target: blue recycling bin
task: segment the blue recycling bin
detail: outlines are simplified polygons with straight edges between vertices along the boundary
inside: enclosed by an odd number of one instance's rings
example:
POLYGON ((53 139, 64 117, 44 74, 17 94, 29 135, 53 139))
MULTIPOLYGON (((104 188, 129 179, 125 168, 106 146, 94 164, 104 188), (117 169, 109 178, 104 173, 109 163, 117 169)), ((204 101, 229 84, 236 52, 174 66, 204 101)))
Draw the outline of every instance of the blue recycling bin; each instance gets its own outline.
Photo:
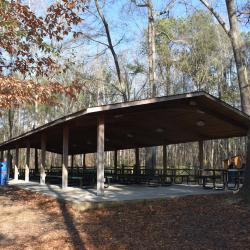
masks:
POLYGON ((2 186, 7 184, 8 176, 8 163, 6 162, 0 162, 0 185, 2 186))

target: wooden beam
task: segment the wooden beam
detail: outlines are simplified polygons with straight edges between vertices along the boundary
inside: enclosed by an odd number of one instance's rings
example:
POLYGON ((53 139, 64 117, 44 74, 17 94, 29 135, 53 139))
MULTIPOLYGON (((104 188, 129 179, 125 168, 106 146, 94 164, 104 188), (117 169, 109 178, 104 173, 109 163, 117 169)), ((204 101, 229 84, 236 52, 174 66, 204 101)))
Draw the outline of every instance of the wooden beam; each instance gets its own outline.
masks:
POLYGON ((72 154, 71 157, 71 173, 73 173, 74 163, 74 154, 72 154))
POLYGON ((104 195, 104 151, 105 133, 104 116, 102 115, 101 114, 98 118, 97 123, 97 195, 101 195, 100 196, 104 195))
MULTIPOLYGON (((233 118, 229 116, 225 113, 222 112, 224 111, 219 111, 212 108, 208 105, 204 105, 201 107, 201 111, 206 113, 208 115, 219 120, 221 120, 234 126, 244 130, 248 131, 248 125, 246 124, 244 124, 240 121, 238 121, 233 118)), ((227 104, 226 104, 228 108, 233 109, 234 109, 234 108, 227 104)), ((235 109, 235 110, 234 111, 238 113, 240 111, 235 109)), ((245 115, 243 112, 241 115, 245 115)), ((223 104, 225 106, 222 101, 221 104, 223 104)))
POLYGON ((118 161, 117 157, 118 159, 118 152, 116 149, 114 152, 114 172, 116 176, 117 174, 117 170, 118 164, 117 159, 118 161))
POLYGON ((46 175, 45 171, 46 161, 46 135, 43 134, 41 137, 41 158, 40 175, 40 183, 41 185, 45 185, 46 181, 46 175))
POLYGON ((25 182, 29 182, 29 178, 30 166, 30 144, 31 143, 27 142, 26 154, 26 158, 25 171, 25 182))
POLYGON ((163 173, 166 174, 167 170, 167 146, 165 145, 163 145, 163 173))
POLYGON ((39 169, 38 154, 38 149, 36 148, 34 149, 35 157, 35 174, 38 174, 39 173, 39 169))
POLYGON ((140 161, 139 152, 139 148, 135 148, 135 174, 139 174, 140 172, 140 161))
POLYGON ((203 145, 203 141, 199 141, 199 168, 202 169, 203 169, 204 165, 203 167, 203 164, 204 160, 203 162, 204 156, 203 145))
POLYGON ((82 156, 82 164, 83 168, 86 168, 86 156, 85 152, 82 156))
POLYGON ((1 154, 0 159, 1 157, 0 161, 2 162, 4 159, 4 151, 2 149, 1 154))
POLYGON ((69 129, 67 125, 66 124, 63 128, 63 156, 62 173, 62 188, 67 188, 68 186, 68 156, 69 138, 69 129))
POLYGON ((7 152, 7 160, 8 164, 7 173, 8 171, 7 176, 7 181, 9 181, 9 179, 12 169, 12 165, 13 167, 12 163, 12 159, 10 151, 10 149, 8 149, 7 152))
POLYGON ((16 146, 15 153, 15 159, 14 174, 14 180, 16 180, 17 182, 19 175, 18 167, 19 165, 19 150, 18 146, 16 146))

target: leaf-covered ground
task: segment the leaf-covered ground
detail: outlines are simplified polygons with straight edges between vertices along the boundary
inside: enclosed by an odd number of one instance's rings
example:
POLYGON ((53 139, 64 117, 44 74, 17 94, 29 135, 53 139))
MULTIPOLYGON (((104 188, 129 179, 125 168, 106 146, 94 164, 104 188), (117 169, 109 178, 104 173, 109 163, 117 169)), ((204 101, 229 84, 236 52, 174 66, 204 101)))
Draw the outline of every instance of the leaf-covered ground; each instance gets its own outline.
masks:
POLYGON ((152 201, 136 203, 129 203, 115 207, 84 211, 80 210, 49 197, 40 194, 17 189, 12 187, 0 188, 0 249, 7 249, 250 249, 250 207, 239 200, 231 194, 224 194, 195 196, 157 201, 152 201))

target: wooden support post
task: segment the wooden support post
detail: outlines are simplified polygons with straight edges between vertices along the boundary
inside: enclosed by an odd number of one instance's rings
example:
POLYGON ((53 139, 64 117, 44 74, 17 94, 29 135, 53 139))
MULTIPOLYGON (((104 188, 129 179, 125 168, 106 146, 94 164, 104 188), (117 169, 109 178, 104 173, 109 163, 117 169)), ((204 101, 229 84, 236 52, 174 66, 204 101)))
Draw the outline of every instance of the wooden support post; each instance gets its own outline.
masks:
POLYGON ((74 155, 71 155, 71 168, 73 172, 74 164, 74 155))
POLYGON ((68 126, 64 126, 63 131, 63 156, 62 173, 62 188, 67 188, 68 186, 68 153, 69 135, 69 130, 68 126))
POLYGON ((136 148, 135 151, 135 172, 136 170, 135 174, 139 174, 140 172, 140 161, 139 152, 139 148, 136 148))
POLYGON ((29 182, 29 178, 30 162, 30 144, 28 141, 26 151, 26 157, 25 172, 25 182, 29 182))
POLYGON ((1 157, 0 161, 3 162, 4 158, 4 151, 1 151, 1 157))
POLYGON ((167 172, 167 149, 166 145, 163 145, 163 173, 166 174, 167 172))
POLYGON ((71 170, 70 171, 70 176, 74 176, 74 172, 73 174, 74 170, 74 155, 72 154, 70 158, 70 166, 71 170))
POLYGON ((7 161, 8 165, 7 174, 7 179, 9 182, 10 174, 13 173, 12 170, 13 172, 12 168, 13 164, 12 166, 12 159, 10 151, 10 149, 8 149, 7 152, 7 161))
POLYGON ((41 158, 40 175, 40 183, 41 185, 45 185, 46 181, 46 174, 45 170, 46 162, 46 136, 44 135, 42 135, 41 140, 41 158))
POLYGON ((16 180, 17 182, 19 174, 18 168, 19 162, 19 149, 17 145, 15 152, 15 159, 14 174, 14 180, 16 180))
POLYGON ((114 152, 114 172, 116 176, 117 174, 117 169, 118 165, 117 162, 117 158, 118 154, 116 153, 118 153, 116 149, 114 152))
POLYGON ((105 130, 104 120, 104 116, 100 116, 99 118, 98 116, 97 127, 97 195, 104 195, 104 147, 105 135, 104 128, 105 130))
POLYGON ((202 169, 203 169, 204 166, 203 165, 204 154, 203 147, 203 141, 199 141, 199 168, 202 169))
POLYGON ((35 174, 38 174, 39 170, 38 154, 38 150, 39 149, 35 148, 35 174))
POLYGON ((85 152, 82 156, 82 165, 85 170, 86 167, 86 156, 85 152))

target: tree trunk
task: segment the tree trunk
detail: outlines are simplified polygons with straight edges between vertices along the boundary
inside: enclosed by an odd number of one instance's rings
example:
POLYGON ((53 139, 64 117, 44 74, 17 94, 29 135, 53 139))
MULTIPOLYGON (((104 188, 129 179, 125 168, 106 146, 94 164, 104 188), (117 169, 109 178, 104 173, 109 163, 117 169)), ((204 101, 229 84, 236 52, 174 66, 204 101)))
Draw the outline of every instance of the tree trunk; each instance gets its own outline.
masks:
POLYGON ((10 140, 13 136, 13 131, 14 117, 15 113, 14 109, 11 109, 11 107, 8 111, 8 116, 9 132, 9 138, 10 140))
POLYGON ((156 147, 150 147, 146 148, 146 159, 145 163, 146 165, 145 167, 149 169, 154 169, 156 165, 156 147))
MULTIPOLYGON (((233 50, 236 65, 238 81, 240 93, 241 101, 241 105, 242 111, 249 115, 250 115, 250 89, 248 77, 247 66, 246 60, 245 47, 240 34, 237 17, 237 13, 235 4, 235 0, 225 0, 228 14, 228 18, 230 26, 229 30, 227 29, 226 24, 221 17, 215 10, 215 9, 210 6, 207 0, 200 0, 203 5, 212 13, 224 30, 230 39, 233 50)), ((245 197, 249 195, 250 187, 250 133, 248 130, 247 142, 247 146, 246 169, 245 178, 242 191, 245 197)))
POLYGON ((39 149, 35 148, 35 174, 38 174, 39 172, 39 168, 38 155, 38 150, 39 149))
MULTIPOLYGON (((248 80, 247 69, 246 57, 244 49, 244 45, 241 38, 239 30, 237 18, 236 13, 236 9, 234 0, 226 0, 228 14, 230 26, 230 30, 229 35, 231 40, 236 66, 240 92, 241 100, 241 105, 242 109, 246 114, 250 115, 250 88, 248 80)), ((250 128, 247 135, 246 167, 245 172, 245 177, 242 192, 241 192, 246 198, 250 200, 249 194, 250 188, 250 128)))
POLYGON ((99 0, 95 0, 95 5, 99 16, 103 24, 105 31, 108 43, 108 48, 111 52, 114 62, 118 79, 121 89, 121 91, 120 91, 122 95, 123 101, 128 101, 128 99, 126 93, 126 89, 124 86, 124 82, 122 77, 120 65, 118 59, 118 57, 115 51, 111 36, 110 32, 109 25, 101 9, 99 4, 99 0))
MULTIPOLYGON (((156 95, 156 85, 155 81, 156 77, 155 66, 155 60, 156 56, 155 47, 155 29, 154 14, 154 10, 152 0, 147 0, 148 16, 148 53, 149 73, 149 90, 150 92, 149 97, 154 98, 156 95)), ((146 149, 146 166, 149 168, 154 169, 156 164, 156 147, 151 147, 146 149)))
POLYGON ((234 0, 226 0, 228 15, 230 26, 229 36, 231 41, 235 60, 239 85, 241 100, 242 111, 243 111, 249 115, 250 115, 250 86, 248 80, 247 65, 246 60, 246 56, 243 42, 240 35, 238 24, 236 12, 236 9, 234 0))
POLYGON ((150 97, 155 97, 156 95, 156 88, 155 79, 156 79, 155 64, 156 53, 155 44, 155 29, 154 16, 154 12, 153 7, 152 0, 148 0, 147 4, 148 6, 148 51, 149 71, 149 77, 150 93, 150 97))
POLYGON ((249 197, 250 187, 250 129, 248 130, 247 139, 247 150, 246 161, 245 176, 243 186, 241 190, 241 192, 245 198, 247 198, 250 202, 250 195, 249 197))
POLYGON ((246 60, 245 47, 240 34, 237 17, 237 12, 234 0, 225 0, 227 8, 229 24, 230 24, 230 29, 228 30, 225 23, 223 19, 207 1, 208 0, 199 0, 211 13, 215 17, 230 39, 233 50, 234 56, 235 61, 236 65, 238 81, 240 91, 242 112, 243 111, 249 115, 250 115, 250 88, 248 80, 247 65, 246 60))

